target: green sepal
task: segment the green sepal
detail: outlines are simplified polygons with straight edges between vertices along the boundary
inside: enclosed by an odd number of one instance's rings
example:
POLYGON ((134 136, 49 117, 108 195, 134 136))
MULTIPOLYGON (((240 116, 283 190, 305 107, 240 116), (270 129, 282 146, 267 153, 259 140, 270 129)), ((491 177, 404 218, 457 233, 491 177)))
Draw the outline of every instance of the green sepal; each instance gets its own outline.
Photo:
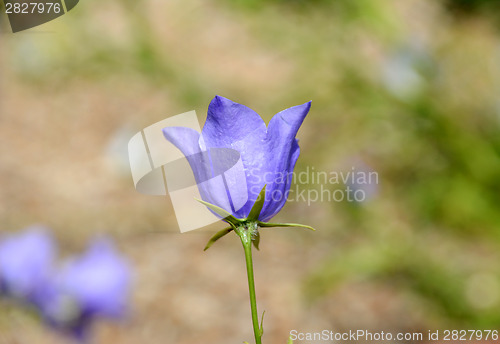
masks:
POLYGON ((208 242, 204 249, 204 251, 205 251, 213 245, 216 241, 232 231, 233 229, 233 227, 228 227, 224 229, 219 231, 214 235, 212 237, 208 242))
POLYGON ((264 332, 263 325, 263 321, 265 312, 264 310, 261 317, 261 321, 259 329, 260 337, 262 337, 264 332))
POLYGON ((256 231, 252 238, 252 242, 254 246, 257 250, 261 250, 259 249, 260 239, 260 233, 257 231, 256 231))
POLYGON ((291 337, 289 337, 287 343, 288 344, 293 344, 293 339, 292 341, 291 337))
POLYGON ((252 208, 247 218, 247 220, 253 221, 257 221, 261 212, 262 209, 265 201, 265 195, 267 183, 262 189, 256 201, 252 207, 252 208))
POLYGON ((217 214, 223 218, 223 220, 227 222, 232 225, 233 228, 239 225, 242 221, 243 220, 238 219, 224 209, 210 203, 195 198, 196 200, 206 206, 217 214))
POLYGON ((269 223, 258 221, 257 222, 258 226, 263 227, 297 227, 309 229, 314 231, 317 230, 312 227, 307 225, 292 223, 269 223))

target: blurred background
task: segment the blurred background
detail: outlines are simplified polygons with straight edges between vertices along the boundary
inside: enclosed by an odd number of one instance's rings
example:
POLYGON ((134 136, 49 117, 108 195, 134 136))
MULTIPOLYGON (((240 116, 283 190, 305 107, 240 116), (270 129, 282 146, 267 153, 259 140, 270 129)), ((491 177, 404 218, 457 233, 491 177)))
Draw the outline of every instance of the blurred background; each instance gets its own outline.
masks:
MULTIPOLYGON (((53 228, 64 255, 82 251, 90 238, 106 232, 132 263, 135 277, 130 316, 121 323, 99 323, 94 329, 95 343, 239 343, 253 340, 243 253, 237 236, 226 236, 205 253, 202 247, 220 225, 180 235, 169 198, 148 196, 135 192, 128 165, 127 142, 136 132, 164 118, 195 109, 203 118, 210 101, 217 93, 252 108, 267 121, 279 110, 312 100, 313 106, 298 135, 302 147, 297 170, 345 171, 367 169, 378 172, 379 182, 365 202, 290 202, 274 220, 309 224, 318 229, 315 233, 293 228, 262 230, 260 250, 254 256, 259 312, 266 309, 264 343, 285 343, 291 329, 301 332, 365 330, 399 332, 425 332, 429 329, 499 329, 500 318, 500 2, 483 0, 331 0, 236 0, 103 1, 85 0, 65 16, 29 31, 0 35, 0 223, 2 232, 16 232, 31 224, 43 224, 53 228)), ((50 331, 24 311, 0 303, 0 343, 63 343, 67 340, 50 331)), ((304 190, 316 185, 298 185, 304 190)))

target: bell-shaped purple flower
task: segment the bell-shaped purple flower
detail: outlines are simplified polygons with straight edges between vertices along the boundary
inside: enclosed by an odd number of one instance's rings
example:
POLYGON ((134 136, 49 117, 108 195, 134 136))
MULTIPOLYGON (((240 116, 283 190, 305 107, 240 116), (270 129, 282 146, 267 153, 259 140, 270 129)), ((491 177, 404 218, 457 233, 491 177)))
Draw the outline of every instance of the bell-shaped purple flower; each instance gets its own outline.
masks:
POLYGON ((163 129, 164 136, 180 150, 187 158, 193 171, 201 196, 205 201, 221 207, 238 218, 247 218, 262 189, 266 185, 265 201, 259 216, 258 220, 267 221, 277 214, 285 204, 292 179, 292 173, 300 152, 296 134, 311 106, 311 102, 289 108, 278 113, 272 118, 268 126, 256 112, 247 107, 220 96, 216 96, 209 105, 207 119, 201 133, 189 128, 181 127, 168 127, 163 129))
POLYGON ((18 298, 24 301, 31 302, 37 298, 40 287, 48 282, 55 256, 55 246, 52 238, 45 228, 38 226, 32 226, 22 233, 6 237, 2 241, 0 238, 0 291, 8 296, 18 298))
POLYGON ((45 291, 45 297, 41 302, 39 306, 45 319, 55 327, 69 332, 77 338, 84 338, 90 324, 96 317, 113 318, 119 318, 125 315, 130 290, 131 278, 131 272, 128 263, 115 251, 110 242, 103 240, 98 240, 81 256, 69 262, 54 278, 51 284, 45 291))

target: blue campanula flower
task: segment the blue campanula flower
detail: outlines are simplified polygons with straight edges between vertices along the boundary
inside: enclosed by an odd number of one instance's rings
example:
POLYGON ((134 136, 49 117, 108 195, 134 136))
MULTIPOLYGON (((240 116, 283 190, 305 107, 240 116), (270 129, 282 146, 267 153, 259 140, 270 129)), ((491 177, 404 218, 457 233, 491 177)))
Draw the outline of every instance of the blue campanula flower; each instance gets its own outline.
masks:
POLYGON ((168 127, 163 129, 164 136, 186 156, 194 173, 203 200, 222 208, 238 218, 247 218, 261 191, 265 185, 265 200, 258 216, 258 221, 267 221, 277 214, 285 204, 292 179, 292 173, 300 152, 296 135, 311 106, 311 102, 289 108, 278 113, 271 120, 268 126, 256 112, 247 107, 220 96, 216 96, 209 105, 207 119, 201 133, 189 128, 181 127, 168 127), (239 158, 242 164, 239 169, 227 170, 239 158), (222 173, 226 176, 223 183, 215 181, 214 177, 222 173), (238 155, 235 160, 234 153, 238 155))
MULTIPOLYGON (((262 344, 261 338, 264 332, 262 315, 260 323, 257 308, 253 270, 252 245, 259 249, 261 227, 301 227, 315 230, 310 226, 292 223, 271 223, 267 222, 279 212, 286 202, 293 176, 293 171, 300 152, 296 135, 305 117, 310 110, 311 102, 286 109, 275 115, 267 126, 258 114, 247 107, 217 95, 209 104, 207 119, 201 133, 186 127, 163 127, 163 135, 182 152, 188 161, 193 172, 199 192, 202 198, 200 202, 230 225, 214 234, 205 247, 205 251, 218 240, 233 231, 239 236, 244 249, 255 343, 262 344)), ((186 182, 183 188, 191 185, 186 182)))
POLYGON ((40 286, 44 285, 49 279, 55 255, 55 246, 52 238, 45 228, 38 226, 34 226, 28 228, 25 232, 7 237, 0 241, 0 291, 8 296, 18 298, 24 301, 30 302, 37 298, 40 286))
POLYGON ((39 304, 43 315, 48 322, 55 327, 69 332, 77 338, 84 338, 88 327, 96 317, 113 318, 119 318, 125 315, 131 281, 131 272, 128 263, 115 251, 110 242, 103 240, 98 240, 81 256, 71 261, 62 268, 45 290, 39 304))

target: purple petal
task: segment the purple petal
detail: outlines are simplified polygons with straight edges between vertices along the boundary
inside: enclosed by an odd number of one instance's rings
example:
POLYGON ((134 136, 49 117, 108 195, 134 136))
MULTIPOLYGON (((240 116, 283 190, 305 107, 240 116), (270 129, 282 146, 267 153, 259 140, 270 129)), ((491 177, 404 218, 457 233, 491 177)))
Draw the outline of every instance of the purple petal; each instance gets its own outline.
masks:
MULTIPOLYGON (((224 182, 221 178, 216 178, 219 174, 219 169, 223 169, 224 158, 222 160, 223 154, 216 154, 216 151, 201 151, 199 142, 201 141, 200 134, 193 129, 181 127, 165 127, 163 131, 165 138, 177 147, 184 155, 188 161, 192 170, 202 199, 225 209, 229 212, 232 212, 231 203, 224 182)), ((177 184, 181 185, 185 184, 183 180, 179 180, 177 184)))
POLYGON ((167 127, 162 130, 165 138, 174 145, 187 157, 201 152, 199 144, 200 134, 195 130, 190 128, 182 127, 167 127))
POLYGON ((216 96, 209 105, 207 119, 202 131, 203 142, 205 147, 230 148, 240 152, 242 165, 237 166, 225 175, 229 193, 236 211, 234 216, 245 217, 248 213, 256 199, 263 185, 252 177, 252 173, 260 174, 266 157, 265 141, 266 131, 266 125, 259 115, 251 109, 221 96, 216 96))
POLYGON ((300 153, 299 147, 295 137, 304 119, 310 110, 311 102, 289 108, 278 113, 272 118, 269 124, 267 135, 268 152, 269 156, 268 163, 268 173, 274 174, 274 178, 272 178, 266 189, 266 200, 260 218, 262 220, 268 220, 278 212, 284 205, 286 201, 286 196, 291 184, 291 174, 300 153))
POLYGON ((259 115, 254 111, 247 107, 220 96, 216 96, 211 102, 208 109, 207 119, 202 130, 202 135, 206 147, 227 148, 231 148, 240 141, 249 141, 255 143, 263 139, 266 131, 266 125, 259 115))
POLYGON ((298 144, 298 140, 294 139, 290 153, 288 168, 284 171, 279 173, 279 179, 271 186, 272 190, 270 195, 271 199, 263 208, 259 217, 261 221, 267 221, 276 215, 284 206, 288 197, 288 192, 292 182, 293 172, 300 153, 300 148, 298 144))

